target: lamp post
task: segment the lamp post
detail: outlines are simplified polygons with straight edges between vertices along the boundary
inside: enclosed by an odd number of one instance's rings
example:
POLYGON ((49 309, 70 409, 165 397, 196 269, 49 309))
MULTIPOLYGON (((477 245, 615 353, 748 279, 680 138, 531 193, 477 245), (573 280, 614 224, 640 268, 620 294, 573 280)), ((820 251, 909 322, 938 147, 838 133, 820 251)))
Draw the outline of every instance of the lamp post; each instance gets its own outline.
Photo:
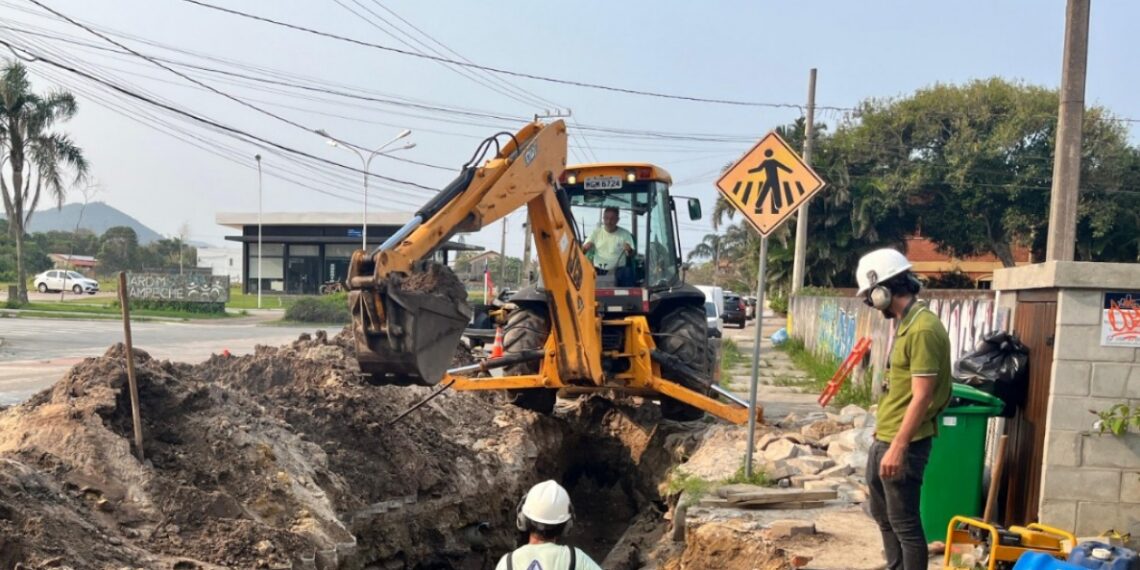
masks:
POLYGON ((255 154, 255 160, 257 164, 258 174, 258 231, 257 254, 258 266, 257 289, 257 308, 262 309, 262 179, 261 158, 260 154, 255 154))
POLYGON ((324 129, 317 129, 316 134, 323 136, 330 146, 347 149, 353 152, 361 159, 364 175, 364 191, 362 221, 362 249, 367 250, 368 183, 370 164, 373 158, 379 155, 384 155, 402 150, 414 148, 417 143, 409 143, 401 147, 385 151, 388 146, 410 135, 411 129, 404 129, 392 139, 374 150, 369 152, 367 156, 363 154, 366 150, 331 136, 324 129))

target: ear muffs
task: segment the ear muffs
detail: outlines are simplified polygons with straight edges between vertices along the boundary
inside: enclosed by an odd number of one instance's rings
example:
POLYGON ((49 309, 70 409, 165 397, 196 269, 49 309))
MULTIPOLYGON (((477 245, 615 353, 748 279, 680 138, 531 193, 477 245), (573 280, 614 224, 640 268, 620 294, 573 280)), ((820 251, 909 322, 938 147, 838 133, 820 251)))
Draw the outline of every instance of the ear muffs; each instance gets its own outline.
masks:
POLYGON ((892 298, 892 294, 889 288, 882 285, 878 285, 871 290, 868 297, 870 305, 874 308, 881 311, 887 309, 890 305, 892 298))

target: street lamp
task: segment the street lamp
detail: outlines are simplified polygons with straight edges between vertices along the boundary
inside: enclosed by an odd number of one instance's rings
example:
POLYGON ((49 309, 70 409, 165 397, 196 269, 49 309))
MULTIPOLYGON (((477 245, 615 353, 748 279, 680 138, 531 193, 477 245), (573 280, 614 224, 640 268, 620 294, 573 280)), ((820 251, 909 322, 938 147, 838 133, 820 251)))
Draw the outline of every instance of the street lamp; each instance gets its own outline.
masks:
POLYGON ((411 129, 404 129, 392 139, 369 153, 366 157, 362 149, 354 145, 333 137, 321 128, 314 132, 324 137, 329 145, 333 147, 343 148, 351 151, 359 157, 362 163, 364 175, 364 193, 362 223, 362 249, 367 250, 368 183, 370 164, 373 158, 377 156, 414 148, 417 143, 408 143, 401 147, 384 151, 388 146, 401 139, 405 138, 411 134, 411 129))
POLYGON ((258 254, 257 305, 258 310, 262 308, 262 211, 262 179, 261 158, 260 154, 255 154, 255 160, 257 164, 258 174, 258 254))

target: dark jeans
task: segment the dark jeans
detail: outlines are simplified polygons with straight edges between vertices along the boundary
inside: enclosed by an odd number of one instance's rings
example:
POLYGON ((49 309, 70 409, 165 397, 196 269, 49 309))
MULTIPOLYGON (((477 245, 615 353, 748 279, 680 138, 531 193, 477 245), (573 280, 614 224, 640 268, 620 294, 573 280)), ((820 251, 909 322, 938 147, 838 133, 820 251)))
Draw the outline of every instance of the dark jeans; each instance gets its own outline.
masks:
POLYGON ((932 437, 909 444, 904 460, 902 473, 891 479, 883 479, 880 475, 880 462, 889 448, 889 443, 875 441, 870 449, 866 477, 870 493, 869 504, 871 515, 877 523, 882 535, 888 570, 926 570, 928 563, 928 554, 926 538, 922 526, 919 509, 923 476, 930 454, 932 437))

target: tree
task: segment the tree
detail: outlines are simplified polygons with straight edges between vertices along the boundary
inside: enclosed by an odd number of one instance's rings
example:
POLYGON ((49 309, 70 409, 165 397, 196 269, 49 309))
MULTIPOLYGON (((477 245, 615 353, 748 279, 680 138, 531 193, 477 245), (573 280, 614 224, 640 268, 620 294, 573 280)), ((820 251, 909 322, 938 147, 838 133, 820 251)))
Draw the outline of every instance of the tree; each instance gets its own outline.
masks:
POLYGON ((108 273, 123 271, 135 268, 140 258, 137 234, 132 228, 124 226, 115 226, 106 230, 100 239, 99 259, 101 271, 108 273))
MULTIPOLYGON (((15 240, 9 237, 9 228, 8 221, 0 218, 0 282, 10 282, 14 284, 18 279, 16 256, 15 240)), ((35 239, 24 242, 24 261, 26 270, 31 275, 51 268, 53 264, 46 251, 35 239)))
POLYGON ((49 131, 55 123, 71 119, 78 109, 74 96, 66 91, 57 91, 42 96, 32 92, 26 69, 20 62, 8 62, 0 74, 0 164, 7 163, 10 179, 0 174, 0 188, 9 225, 9 236, 14 240, 19 302, 27 302, 27 270, 24 253, 26 229, 38 204, 43 190, 49 191, 61 207, 66 191, 64 179, 69 169, 76 182, 82 181, 89 167, 80 148, 65 134, 49 131))
MULTIPOLYGON (((860 105, 858 123, 849 130, 855 160, 875 166, 869 174, 886 199, 900 203, 915 216, 915 225, 944 252, 960 257, 994 253, 1006 267, 1014 266, 1013 245, 1043 246, 1046 238, 1058 102, 1057 91, 992 78, 959 85, 935 85, 900 100, 871 100, 860 105)), ((1109 242, 1108 236, 1128 237, 1129 221, 1118 216, 1123 200, 1135 204, 1135 151, 1128 146, 1126 129, 1103 108, 1091 107, 1085 115, 1083 130, 1079 248, 1084 259, 1108 260, 1137 255, 1134 240, 1123 248, 1109 242)))

